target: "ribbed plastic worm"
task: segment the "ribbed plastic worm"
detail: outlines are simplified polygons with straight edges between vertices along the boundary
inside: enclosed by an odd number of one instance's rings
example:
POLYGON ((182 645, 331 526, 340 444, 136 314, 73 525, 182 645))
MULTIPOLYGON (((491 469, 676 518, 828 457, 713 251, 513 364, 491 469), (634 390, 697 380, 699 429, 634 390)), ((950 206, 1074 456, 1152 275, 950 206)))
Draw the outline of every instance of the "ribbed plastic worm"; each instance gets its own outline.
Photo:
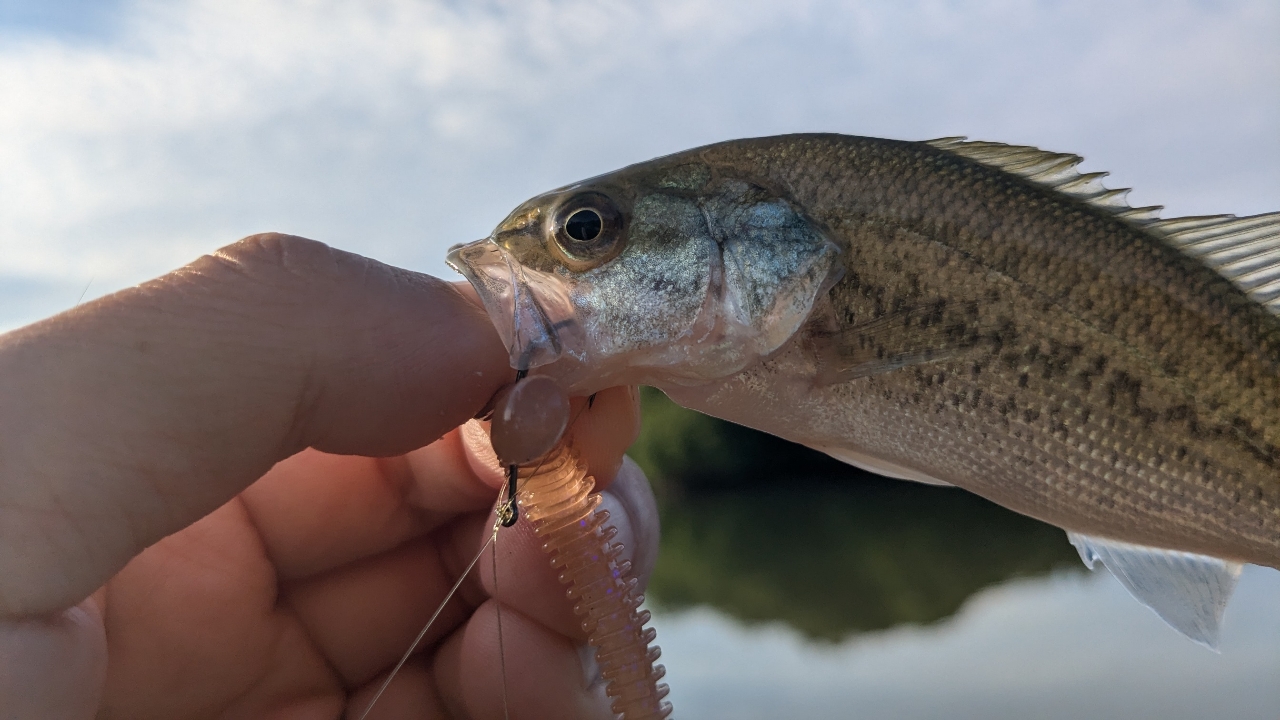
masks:
POLYGON ((672 705, 664 699, 670 689, 659 681, 665 674, 664 666, 655 664, 661 649, 652 644, 657 632, 645 626, 651 614, 638 608, 643 601, 630 562, 620 557, 625 548, 614 540, 618 530, 608 523, 609 512, 597 508, 602 498, 594 490, 594 480, 573 450, 562 440, 542 459, 522 466, 517 499, 520 510, 532 525, 560 578, 579 616, 607 684, 606 692, 613 700, 612 709, 626 720, 664 719, 672 712, 672 705))
MULTIPOLYGON (((493 532, 454 586, 454 591, 501 530, 521 514, 531 524, 580 618, 590 645, 596 648, 596 658, 614 712, 625 720, 660 720, 672 714, 667 685, 659 682, 666 668, 655 663, 661 651, 653 642, 657 631, 645 627, 651 614, 639 608, 643 601, 629 561, 622 558, 625 547, 615 540, 617 529, 609 523, 609 512, 598 508, 602 497, 594 491, 594 479, 562 434, 568 421, 567 398, 553 381, 544 377, 521 378, 516 385, 496 400, 493 421, 493 440, 497 456, 517 463, 510 466, 511 480, 508 489, 516 489, 514 507, 509 496, 497 503, 498 519, 493 532)), ((435 619, 434 615, 360 716, 363 720, 435 619)), ((452 596, 452 589, 440 607, 452 596)))

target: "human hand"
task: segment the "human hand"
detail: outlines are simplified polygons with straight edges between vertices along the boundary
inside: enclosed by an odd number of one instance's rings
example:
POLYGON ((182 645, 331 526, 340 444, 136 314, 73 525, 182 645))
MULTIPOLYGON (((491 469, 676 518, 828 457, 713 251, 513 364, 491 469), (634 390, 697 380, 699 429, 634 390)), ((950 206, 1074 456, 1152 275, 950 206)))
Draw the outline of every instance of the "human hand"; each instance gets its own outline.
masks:
MULTIPOLYGON (((167 276, 0 337, 0 716, 7 718, 356 717, 489 532, 491 507, 503 480, 479 423, 467 423, 514 374, 487 317, 462 289, 300 239, 270 235, 250 238, 167 276)), ((498 572, 511 717, 612 717, 580 649, 584 637, 550 565, 524 522, 499 535, 498 572)), ((369 717, 503 717, 491 560, 486 556, 445 611, 369 717)), ((569 432, 601 486, 618 477, 605 497, 641 577, 646 579, 656 551, 656 512, 642 474, 621 455, 639 427, 634 393, 617 388, 601 394, 569 432)))

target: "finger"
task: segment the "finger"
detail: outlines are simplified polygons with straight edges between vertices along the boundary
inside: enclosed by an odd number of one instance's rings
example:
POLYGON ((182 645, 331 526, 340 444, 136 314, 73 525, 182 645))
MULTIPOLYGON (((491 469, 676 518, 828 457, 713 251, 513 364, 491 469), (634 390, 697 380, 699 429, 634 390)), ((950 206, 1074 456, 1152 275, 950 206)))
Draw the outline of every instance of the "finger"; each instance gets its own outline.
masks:
POLYGON ((383 458, 334 455, 307 450, 281 462, 240 495, 281 579, 294 580, 323 573, 356 560, 376 555, 430 531, 459 513, 488 510, 496 492, 476 478, 464 456, 459 433, 455 430, 429 445, 402 456, 383 458))
MULTIPOLYGON (((458 432, 452 431, 434 443, 397 458, 378 459, 305 451, 280 463, 240 497, 283 584, 279 595, 302 623, 318 649, 349 687, 363 681, 398 659, 479 547, 483 518, 493 504, 496 492, 476 478, 464 457, 458 432), (442 554, 438 545, 450 543, 439 538, 462 538, 455 554, 442 554), (453 527, 441 529, 446 522, 467 526, 461 534, 453 527)), ((474 582, 446 609, 422 644, 425 648, 457 625, 483 597, 474 582)))
POLYGON ((295 616, 278 606, 276 577, 241 503, 237 498, 191 526, 156 543, 134 559, 106 585, 105 613, 110 659, 101 716, 134 718, 211 716, 262 717, 284 699, 330 699, 341 694, 342 686, 329 666, 315 650, 312 638, 295 616))
MULTIPOLYGON (((489 527, 482 515, 441 528, 440 521, 453 513, 482 509, 486 515, 504 478, 480 423, 469 422, 470 450, 464 449, 464 432, 455 432, 400 459, 378 460, 305 452, 280 463, 241 496, 281 577, 290 580, 281 593, 324 655, 348 684, 362 682, 397 659, 473 556, 489 527), (481 480, 467 455, 487 452, 481 480), (411 541, 427 532, 442 545, 438 557, 424 541, 411 541)), ((582 638, 581 628, 540 544, 524 524, 500 533, 501 586, 519 597, 518 605, 556 631, 582 638)), ((583 436, 582 442, 598 444, 597 453, 610 465, 630 437, 631 425, 626 421, 610 422, 611 413, 630 419, 632 412, 625 402, 607 401, 587 419, 615 429, 583 436)), ((457 625, 463 612, 479 603, 483 593, 473 578, 462 587, 463 604, 453 603, 424 640, 424 648, 457 625)), ((480 568, 492 567, 486 558, 480 568)))
MULTIPOLYGON (((493 526, 492 516, 472 515, 443 527, 427 538, 409 543, 379 555, 334 567, 331 571, 287 583, 280 593, 317 646, 349 687, 363 682, 398 659, 443 599, 493 526)), ((526 521, 499 531, 495 547, 480 558, 476 575, 464 582, 457 599, 448 605, 418 646, 422 651, 453 630, 486 595, 495 596, 552 631, 580 642, 586 640, 584 632, 546 551, 526 521), (497 583, 494 579, 494 551, 497 555, 497 583), (483 578, 483 595, 475 579, 483 578)), ((610 523, 620 529, 615 541, 624 545, 623 559, 633 561, 643 586, 656 554, 657 516, 647 482, 637 467, 629 461, 605 495, 601 507, 611 513, 610 523)))
POLYGON ((660 536, 660 525, 657 504, 651 485, 639 466, 628 457, 624 457, 622 465, 614 481, 602 494, 601 509, 608 510, 612 522, 619 530, 617 541, 623 544, 626 550, 621 556, 632 563, 633 576, 639 579, 641 589, 646 587, 657 561, 660 536))
POLYGON ((400 472, 388 471, 380 459, 357 456, 341 456, 306 450, 280 463, 241 494, 242 501, 280 580, 287 581, 311 576, 391 549, 423 533, 441 520, 441 513, 416 512, 403 499, 412 483, 403 483, 400 472))
POLYGON ((381 695, 377 695, 386 677, 386 672, 373 679, 350 697, 344 717, 348 720, 447 720, 451 717, 446 714, 436 689, 431 669, 432 659, 422 656, 418 656, 411 659, 401 668, 381 695))
MULTIPOLYGON (((493 517, 487 513, 462 516, 431 534, 378 555, 341 565, 327 572, 286 583, 279 592, 283 604, 299 620, 316 647, 348 688, 365 683, 399 659, 445 598, 459 576, 466 570, 493 528, 493 517)), ((496 542, 499 595, 558 634, 585 641, 585 635, 548 557, 526 522, 500 531, 496 542)), ((493 547, 479 558, 475 570, 466 577, 454 599, 446 604, 416 648, 422 653, 458 627, 493 591, 493 547), (481 586, 480 577, 485 577, 485 590, 481 586)))
MULTIPOLYGON (((280 596, 302 623, 318 649, 349 686, 363 681, 398 659, 475 553, 484 534, 483 518, 493 504, 496 492, 476 478, 464 456, 459 432, 455 430, 429 445, 397 458, 378 459, 305 451, 280 463, 240 496, 283 585, 280 596), (445 522, 463 526, 440 530, 445 522), (473 517, 457 517, 472 510, 473 517)), ((425 648, 452 630, 483 597, 473 581, 441 616, 421 646, 425 648)))
MULTIPOLYGON (((365 682, 394 664, 405 652, 446 595, 459 571, 446 565, 433 538, 424 538, 389 552, 283 588, 284 600, 306 627, 310 637, 349 688, 365 682)), ((444 608, 418 646, 427 649, 467 619, 479 598, 468 603, 466 593, 456 596, 444 608)))
POLYGON ((440 696, 451 717, 465 717, 474 720, 500 720, 505 717, 502 687, 506 688, 506 705, 511 720, 537 720, 543 718, 562 718, 566 720, 613 718, 602 684, 596 681, 593 663, 584 663, 579 646, 512 608, 502 607, 502 643, 498 639, 497 603, 490 601, 481 606, 467 623, 444 643, 436 657, 434 669, 440 696))
POLYGON ((477 412, 512 375, 504 348, 484 312, 447 283, 390 267, 299 238, 267 234, 249 238, 174 273, 0 337, 0 505, 15 509, 0 526, 0 546, 24 548, 22 553, 0 553, 0 616, 43 614, 77 603, 143 548, 213 510, 281 460, 306 447, 353 454, 388 455, 424 445, 477 412))
POLYGON ((567 440, 580 454, 596 481, 597 489, 603 489, 611 483, 619 470, 625 451, 638 437, 640 426, 639 392, 633 385, 606 389, 589 398, 575 400, 571 415, 575 420, 566 433, 567 440))

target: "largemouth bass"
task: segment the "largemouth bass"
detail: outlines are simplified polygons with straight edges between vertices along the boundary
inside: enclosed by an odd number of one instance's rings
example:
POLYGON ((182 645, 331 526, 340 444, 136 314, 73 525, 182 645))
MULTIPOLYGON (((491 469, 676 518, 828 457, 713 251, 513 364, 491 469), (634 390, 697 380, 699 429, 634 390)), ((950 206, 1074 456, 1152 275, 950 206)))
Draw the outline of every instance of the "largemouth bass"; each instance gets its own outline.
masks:
POLYGON ((725 142, 642 163, 540 195, 519 206, 487 239, 452 249, 449 262, 474 283, 519 367, 551 375, 578 393, 627 382, 656 385, 681 405, 787 438, 891 477, 953 485, 1067 530, 1087 564, 1102 560, 1138 598, 1191 638, 1213 646, 1222 611, 1243 563, 1280 566, 1280 214, 1157 219, 1159 208, 1130 208, 1122 191, 1103 188, 1099 174, 1079 175, 1077 156, 954 138, 919 143, 812 133, 725 142))

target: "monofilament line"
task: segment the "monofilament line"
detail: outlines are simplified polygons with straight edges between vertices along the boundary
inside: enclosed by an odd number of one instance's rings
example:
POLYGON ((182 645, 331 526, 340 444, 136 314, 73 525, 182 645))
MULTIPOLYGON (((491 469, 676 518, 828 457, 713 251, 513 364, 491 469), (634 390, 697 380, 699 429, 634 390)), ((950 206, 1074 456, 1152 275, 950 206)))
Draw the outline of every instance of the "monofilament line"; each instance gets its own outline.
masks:
MULTIPOLYGON (((493 567, 495 602, 497 598, 497 563, 496 542, 499 530, 506 524, 504 520, 514 514, 517 504, 515 482, 510 482, 501 489, 494 508, 495 520, 491 534, 458 578, 435 611, 383 682, 358 720, 365 720, 390 683, 410 657, 440 614, 484 553, 490 546, 494 546, 493 567)), ((509 718, 505 656, 501 622, 500 605, 499 601, 496 607, 504 718, 509 718)), ((572 426, 594 403, 590 402, 576 413, 567 425, 572 426)), ((549 457, 544 455, 531 473, 535 475, 549 457)), ((521 371, 517 378, 524 376, 528 371, 521 371)))
POLYGON ((91 278, 86 285, 82 291, 75 304, 76 307, 81 303, 86 295, 89 288, 92 284, 94 278, 91 278))
MULTIPOLYGON (((498 570, 497 566, 498 544, 498 534, 501 523, 495 523, 490 541, 493 546, 493 552, 491 553, 493 582, 493 595, 495 607, 501 679, 501 695, 505 720, 509 720, 507 676, 505 661, 505 648, 503 636, 501 609, 501 603, 498 590, 498 570)), ((509 497, 510 506, 515 507, 515 497, 509 497)))
POLYGON ((495 523, 493 532, 460 575, 435 611, 381 685, 368 705, 358 719, 364 720, 385 691, 393 679, 410 657, 440 614, 484 553, 495 540, 500 521, 495 523))

